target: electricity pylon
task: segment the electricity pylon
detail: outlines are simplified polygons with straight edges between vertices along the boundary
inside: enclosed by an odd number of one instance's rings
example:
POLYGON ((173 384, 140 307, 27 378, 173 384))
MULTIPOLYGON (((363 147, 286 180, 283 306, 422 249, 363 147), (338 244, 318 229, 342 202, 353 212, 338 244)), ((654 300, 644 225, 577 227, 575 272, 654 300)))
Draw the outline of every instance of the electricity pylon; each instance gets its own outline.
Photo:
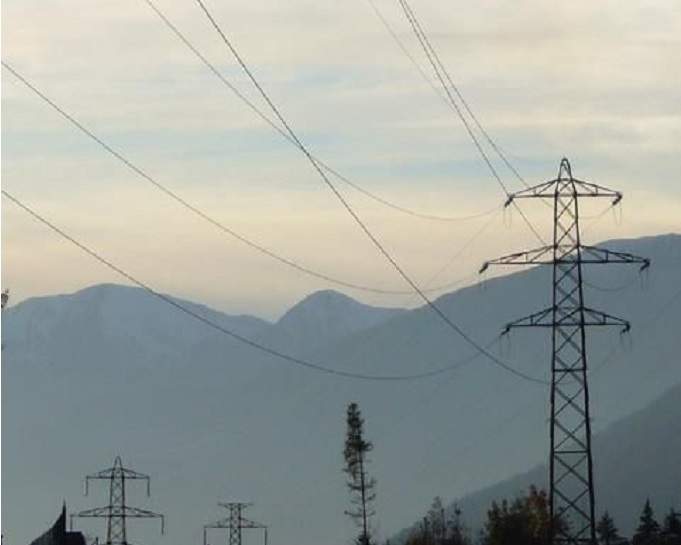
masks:
POLYGON ((553 244, 529 251, 516 253, 485 263, 483 271, 490 265, 511 265, 550 264, 553 270, 553 292, 552 305, 548 308, 506 325, 504 334, 517 327, 539 327, 550 328, 552 332, 551 383, 550 402, 550 495, 551 543, 556 544, 596 544, 591 428, 587 371, 586 328, 594 326, 619 326, 627 332, 631 325, 624 320, 587 307, 584 302, 583 265, 598 264, 641 264, 641 269, 649 267, 649 260, 628 254, 582 245, 579 224, 579 201, 583 198, 611 198, 616 205, 621 199, 622 194, 591 183, 573 179, 569 161, 564 158, 561 162, 557 178, 511 195, 506 202, 506 207, 517 199, 526 198, 547 199, 553 202, 554 219, 553 244))
POLYGON ((75 517, 83 517, 108 518, 106 545, 128 545, 126 523, 126 519, 133 518, 161 518, 161 533, 164 533, 164 516, 153 512, 131 507, 126 504, 126 481, 133 480, 146 480, 147 486, 147 496, 150 496, 150 480, 148 476, 123 467, 120 457, 116 456, 113 467, 87 476, 85 494, 88 494, 90 480, 104 480, 109 481, 109 502, 107 506, 87 510, 71 515, 71 526, 75 517))
POLYGON ((204 545, 207 545, 207 533, 209 529, 229 529, 229 538, 228 545, 241 545, 242 535, 242 529, 264 529, 264 544, 267 545, 268 539, 268 527, 264 525, 245 518, 243 516, 243 511, 248 507, 252 505, 251 503, 237 502, 230 502, 228 503, 219 503, 218 505, 229 510, 228 517, 204 526, 204 545))

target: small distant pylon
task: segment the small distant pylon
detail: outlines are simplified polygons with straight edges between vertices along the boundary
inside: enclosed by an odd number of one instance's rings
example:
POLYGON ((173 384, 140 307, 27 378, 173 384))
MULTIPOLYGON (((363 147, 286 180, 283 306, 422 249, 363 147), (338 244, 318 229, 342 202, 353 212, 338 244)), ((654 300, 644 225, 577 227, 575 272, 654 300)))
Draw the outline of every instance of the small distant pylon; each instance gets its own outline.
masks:
POLYGON ((628 332, 630 326, 627 321, 586 306, 584 295, 583 269, 585 265, 602 264, 640 264, 642 269, 649 267, 650 260, 629 254, 583 245, 581 241, 579 202, 585 198, 610 198, 615 206, 622 198, 622 193, 573 178, 569 161, 565 157, 561 162, 557 178, 508 196, 507 206, 519 198, 550 200, 553 205, 553 243, 534 250, 516 253, 485 263, 483 271, 490 265, 552 264, 553 278, 552 303, 550 307, 508 324, 504 334, 514 328, 541 327, 552 330, 550 450, 549 466, 550 490, 551 544, 556 545, 596 545, 595 504, 589 391, 588 387, 586 333, 589 327, 617 326, 628 332))
POLYGON ((113 467, 90 475, 86 476, 86 496, 88 493, 90 480, 104 480, 109 481, 109 502, 107 506, 87 510, 71 515, 71 527, 74 517, 87 518, 108 518, 106 545, 128 545, 127 536, 126 519, 133 518, 161 518, 161 535, 164 531, 164 516, 160 514, 126 505, 126 481, 133 480, 145 480, 147 484, 147 496, 150 495, 150 477, 122 466, 121 458, 116 456, 113 467))
POLYGON ((252 505, 251 503, 239 502, 229 502, 227 503, 219 503, 218 505, 229 510, 229 515, 225 518, 210 524, 204 525, 204 545, 208 545, 207 540, 207 534, 209 529, 229 529, 229 538, 228 545, 241 545, 242 541, 242 529, 264 529, 264 545, 268 544, 268 526, 248 519, 243 516, 244 510, 252 505))

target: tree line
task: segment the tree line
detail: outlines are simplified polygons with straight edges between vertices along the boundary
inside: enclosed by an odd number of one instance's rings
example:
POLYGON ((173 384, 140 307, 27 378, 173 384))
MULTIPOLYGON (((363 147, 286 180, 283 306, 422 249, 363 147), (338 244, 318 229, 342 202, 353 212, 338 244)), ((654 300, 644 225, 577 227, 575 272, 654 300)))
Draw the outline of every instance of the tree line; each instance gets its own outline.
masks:
MULTIPOLYGON (((436 497, 422 522, 413 530, 407 540, 405 545, 550 545, 551 526, 548 493, 531 486, 527 494, 509 501, 505 499, 500 502, 493 502, 489 509, 482 529, 475 536, 463 525, 461 511, 454 506, 447 517, 440 498, 436 497)), ((681 545, 681 514, 671 510, 658 522, 650 502, 646 500, 642 508, 638 524, 633 534, 629 539, 621 535, 612 516, 606 510, 596 524, 597 545, 681 545)), ((557 527, 562 524, 558 520, 557 527)))
MULTIPOLYGON (((559 533, 563 521, 557 520, 551 525, 549 500, 547 492, 531 486, 526 494, 510 500, 504 499, 499 502, 494 501, 488 510, 483 527, 475 534, 465 525, 462 512, 455 506, 447 511, 440 497, 436 496, 424 517, 412 530, 404 545, 550 545, 552 528, 559 533)), ((344 471, 347 476, 347 485, 351 495, 351 508, 345 512, 361 529, 354 541, 355 545, 379 545, 372 529, 371 521, 375 514, 374 505, 376 482, 368 471, 368 455, 374 447, 365 437, 363 417, 356 403, 352 403, 347 407, 346 420, 347 429, 344 451, 344 471)), ((672 509, 658 521, 650 502, 647 498, 640 513, 638 525, 630 538, 623 537, 611 515, 606 510, 596 524, 597 545, 681 545, 681 514, 672 509)))

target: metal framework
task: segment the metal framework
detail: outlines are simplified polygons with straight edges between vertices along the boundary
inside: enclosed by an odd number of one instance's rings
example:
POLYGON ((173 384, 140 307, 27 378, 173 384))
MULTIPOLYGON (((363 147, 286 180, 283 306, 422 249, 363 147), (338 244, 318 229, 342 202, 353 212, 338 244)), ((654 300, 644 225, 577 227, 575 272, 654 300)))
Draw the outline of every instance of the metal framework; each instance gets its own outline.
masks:
POLYGON ((116 456, 113 467, 87 476, 85 494, 88 494, 90 480, 104 480, 109 481, 109 502, 107 506, 87 510, 71 515, 71 527, 74 517, 89 518, 108 518, 106 545, 129 545, 127 538, 126 519, 133 518, 161 518, 161 533, 164 533, 164 516, 160 514, 126 505, 126 481, 135 480, 145 480, 147 484, 147 496, 150 495, 150 477, 122 466, 121 458, 116 456))
POLYGON ((610 251, 581 244, 579 222, 579 203, 582 198, 611 198, 616 205, 622 198, 622 194, 591 183, 573 179, 569 161, 564 158, 561 162, 557 178, 508 196, 506 207, 519 198, 549 199, 553 202, 554 221, 553 244, 530 251, 516 253, 485 263, 483 271, 490 265, 511 265, 550 264, 553 270, 553 295, 551 307, 506 325, 504 334, 517 327, 539 327, 550 328, 552 332, 550 446, 550 492, 551 540, 553 544, 596 544, 593 473, 589 397, 587 372, 586 328, 596 326, 620 326, 624 332, 631 328, 627 321, 587 307, 584 302, 583 264, 640 264, 642 269, 649 267, 649 260, 624 253, 610 251))
POLYGON ((229 515, 225 518, 210 524, 204 525, 204 545, 208 545, 207 540, 208 529, 229 529, 229 538, 228 545, 241 545, 242 539, 242 529, 264 529, 264 545, 268 544, 268 526, 248 519, 243 516, 244 510, 252 505, 251 503, 237 502, 230 502, 228 503, 219 503, 218 505, 229 510, 229 515))

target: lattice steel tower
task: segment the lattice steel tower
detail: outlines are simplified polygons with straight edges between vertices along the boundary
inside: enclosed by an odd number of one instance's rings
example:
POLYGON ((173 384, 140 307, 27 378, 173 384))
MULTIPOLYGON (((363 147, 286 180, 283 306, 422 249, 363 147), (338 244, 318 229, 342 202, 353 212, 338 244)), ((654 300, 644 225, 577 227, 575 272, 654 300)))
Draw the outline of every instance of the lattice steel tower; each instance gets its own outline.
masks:
POLYGON ((557 178, 508 196, 507 206, 520 197, 552 200, 554 221, 553 244, 531 251, 512 254, 486 263, 482 270, 489 265, 551 264, 553 271, 553 292, 552 305, 548 308, 507 325, 504 333, 515 327, 543 327, 552 329, 552 341, 550 411, 550 514, 552 522, 551 541, 555 544, 596 544, 593 474, 588 380, 587 373, 586 328, 593 326, 620 326, 627 332, 630 326, 626 321, 587 307, 584 302, 583 264, 639 263, 644 268, 649 267, 649 260, 624 253, 610 251, 581 244, 579 222, 579 202, 581 198, 611 198, 614 205, 622 199, 621 193, 573 178, 569 161, 564 158, 561 162, 557 178))
POLYGON ((264 529, 264 544, 267 545, 268 539, 268 527, 264 525, 245 518, 243 515, 244 510, 253 504, 241 502, 218 503, 218 505, 229 510, 228 517, 204 526, 204 545, 207 545, 207 533, 209 529, 229 529, 229 540, 228 545, 241 545, 242 533, 243 529, 264 529))
POLYGON ((116 456, 113 467, 87 476, 86 481, 86 496, 88 493, 90 480, 104 480, 109 481, 109 502, 107 506, 87 510, 71 515, 71 527, 74 517, 93 518, 108 518, 106 545, 130 545, 127 540, 126 519, 133 518, 161 518, 161 534, 164 530, 164 519, 163 515, 149 511, 131 507, 126 504, 126 481, 135 480, 145 480, 147 484, 147 496, 150 496, 150 480, 148 476, 123 467, 120 457, 116 456))

